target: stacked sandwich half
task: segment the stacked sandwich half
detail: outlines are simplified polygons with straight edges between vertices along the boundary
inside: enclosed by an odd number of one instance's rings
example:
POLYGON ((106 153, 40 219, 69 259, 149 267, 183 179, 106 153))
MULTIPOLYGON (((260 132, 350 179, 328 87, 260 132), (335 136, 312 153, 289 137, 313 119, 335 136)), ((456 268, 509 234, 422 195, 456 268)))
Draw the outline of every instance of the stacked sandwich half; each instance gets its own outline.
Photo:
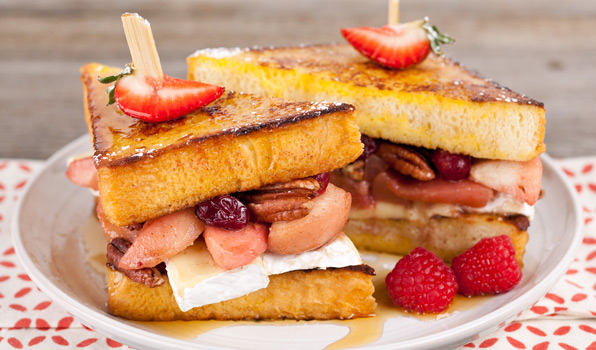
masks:
MULTIPOLYGON (((371 268, 363 264, 355 247, 342 231, 349 214, 351 194, 329 183, 329 172, 353 161, 363 152, 352 106, 340 103, 294 102, 228 91, 211 103, 181 117, 166 121, 150 123, 128 116, 117 105, 109 104, 105 85, 96 79, 116 74, 118 69, 97 64, 87 64, 82 69, 86 117, 94 148, 94 157, 71 162, 67 175, 76 183, 99 189, 97 213, 109 242, 107 249, 109 271, 108 308, 112 314, 135 320, 260 319, 326 319, 371 316, 375 311, 371 268)), ((137 80, 118 80, 121 88, 133 86, 137 80)))
POLYGON ((447 261, 471 247, 483 237, 505 235, 511 237, 520 264, 528 238, 527 229, 541 191, 542 165, 538 157, 544 150, 545 112, 542 104, 481 77, 449 59, 431 54, 418 65, 404 69, 390 69, 368 59, 349 45, 334 44, 262 49, 211 49, 198 51, 189 58, 189 78, 216 84, 225 83, 232 89, 268 96, 305 100, 345 102, 354 105, 365 148, 363 155, 353 162, 332 174, 332 182, 352 194, 353 202, 349 221, 344 230, 359 248, 407 255, 415 247, 426 247, 447 261))

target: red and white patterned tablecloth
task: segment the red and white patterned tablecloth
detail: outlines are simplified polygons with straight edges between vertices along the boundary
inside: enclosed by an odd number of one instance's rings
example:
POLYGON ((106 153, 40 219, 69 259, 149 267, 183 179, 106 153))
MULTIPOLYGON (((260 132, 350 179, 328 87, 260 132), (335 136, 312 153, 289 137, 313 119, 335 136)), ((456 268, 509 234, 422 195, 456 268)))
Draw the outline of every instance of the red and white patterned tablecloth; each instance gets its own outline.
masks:
MULTIPOLYGON (((574 261, 565 275, 546 296, 512 322, 494 333, 462 346, 461 350, 473 348, 484 349, 589 349, 596 350, 596 157, 563 159, 556 162, 576 188, 584 216, 583 241, 574 261)), ((36 349, 80 348, 97 349, 127 349, 128 347, 87 328, 54 303, 39 290, 20 266, 10 238, 9 222, 16 201, 26 184, 43 163, 39 161, 23 160, 0 160, 0 349, 36 349)))

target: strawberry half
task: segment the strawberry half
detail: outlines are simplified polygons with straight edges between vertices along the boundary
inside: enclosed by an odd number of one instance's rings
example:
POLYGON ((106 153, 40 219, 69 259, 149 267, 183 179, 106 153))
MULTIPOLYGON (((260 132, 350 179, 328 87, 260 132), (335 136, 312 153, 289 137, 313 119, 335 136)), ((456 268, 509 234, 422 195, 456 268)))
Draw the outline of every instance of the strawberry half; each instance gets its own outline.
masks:
POLYGON ((349 28, 342 28, 341 33, 350 44, 363 55, 387 67, 401 69, 409 67, 418 63, 425 59, 431 50, 438 55, 442 55, 440 48, 440 44, 454 43, 453 39, 441 33, 426 20, 410 22, 404 24, 392 25, 386 25, 380 28, 363 27, 349 28))
POLYGON ((148 122, 161 122, 176 119, 210 103, 222 95, 225 89, 221 87, 204 83, 174 78, 165 75, 162 80, 158 81, 152 77, 135 73, 128 65, 127 68, 118 75, 103 78, 99 81, 106 84, 115 81, 115 85, 108 89, 110 98, 108 104, 116 103, 123 113, 132 117, 148 122))

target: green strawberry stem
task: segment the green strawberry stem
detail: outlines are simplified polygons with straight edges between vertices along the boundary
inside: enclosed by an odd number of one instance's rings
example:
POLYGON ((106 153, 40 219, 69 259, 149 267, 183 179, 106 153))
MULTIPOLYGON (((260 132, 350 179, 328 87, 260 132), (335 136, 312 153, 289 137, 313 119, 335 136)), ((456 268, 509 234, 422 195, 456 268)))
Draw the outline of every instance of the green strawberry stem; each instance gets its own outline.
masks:
POLYGON ((423 30, 427 33, 427 36, 430 42, 431 49, 436 55, 441 56, 443 55, 440 45, 443 44, 451 44, 455 42, 455 40, 447 35, 440 32, 439 31, 436 26, 431 25, 428 21, 428 17, 426 17, 423 22, 421 26, 423 30))
POLYGON ((108 84, 113 82, 114 84, 109 87, 106 91, 108 95, 109 99, 107 105, 115 103, 114 93, 116 84, 119 79, 124 76, 132 74, 134 68, 128 63, 122 71, 115 75, 107 76, 102 78, 98 77, 99 82, 104 84, 108 84))

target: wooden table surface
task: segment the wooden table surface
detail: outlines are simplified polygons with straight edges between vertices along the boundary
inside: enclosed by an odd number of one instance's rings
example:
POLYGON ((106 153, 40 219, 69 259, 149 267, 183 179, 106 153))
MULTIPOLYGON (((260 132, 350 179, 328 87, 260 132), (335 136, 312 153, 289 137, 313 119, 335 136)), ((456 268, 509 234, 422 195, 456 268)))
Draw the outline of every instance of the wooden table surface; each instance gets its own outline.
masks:
MULTIPOLYGON (((199 48, 334 42, 343 41, 338 28, 352 26, 380 26, 386 22, 386 0, 307 0, 295 1, 235 0, 231 1, 203 0, 98 1, 82 0, 1 0, 0 8, 0 157, 44 159, 73 139, 86 132, 83 117, 82 93, 79 77, 79 66, 90 61, 122 66, 130 60, 120 18, 122 12, 137 12, 150 20, 165 73, 183 78, 186 73, 186 57, 199 48)), ((447 55, 512 89, 544 102, 547 110, 547 152, 556 157, 596 155, 596 1, 588 0, 478 0, 401 0, 401 22, 429 16, 432 23, 458 40, 456 44, 445 48, 447 55)))

